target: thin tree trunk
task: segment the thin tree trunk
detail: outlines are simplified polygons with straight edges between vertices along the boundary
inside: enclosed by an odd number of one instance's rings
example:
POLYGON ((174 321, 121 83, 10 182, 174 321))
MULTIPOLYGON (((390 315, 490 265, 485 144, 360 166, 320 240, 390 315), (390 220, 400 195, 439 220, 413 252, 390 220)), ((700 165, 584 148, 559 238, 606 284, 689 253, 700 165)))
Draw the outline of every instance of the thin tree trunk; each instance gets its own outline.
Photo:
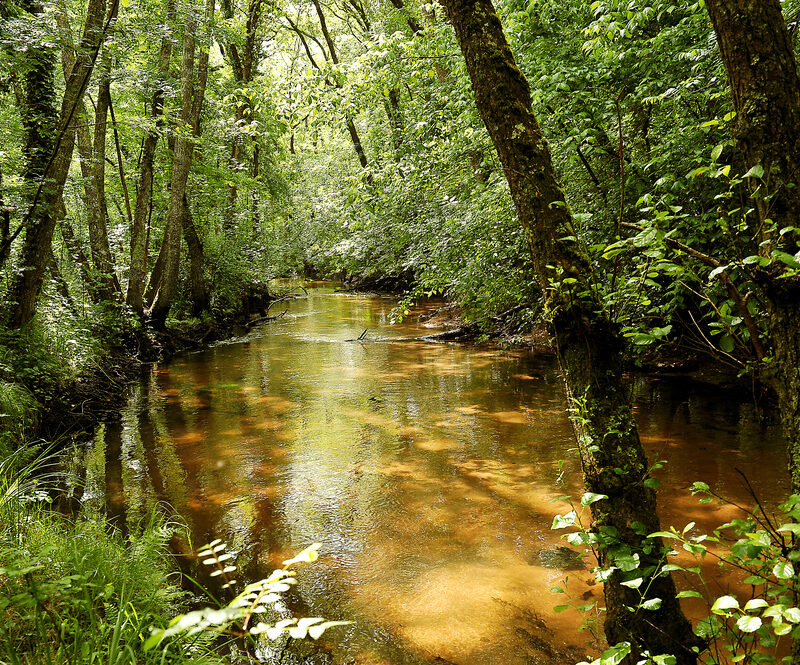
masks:
MULTIPOLYGON (((91 272, 91 267, 83 249, 77 237, 69 219, 63 215, 59 215, 60 219, 59 225, 61 230, 61 235, 71 258, 76 265, 81 279, 87 288, 91 288, 92 283, 91 272)), ((63 210, 63 200, 61 205, 63 210)))
POLYGON ((405 12, 407 18, 407 22, 411 31, 413 35, 421 31, 421 26, 411 14, 405 9, 403 0, 391 0, 392 4, 398 9, 405 12))
MULTIPOLYGON (((108 87, 110 67, 110 57, 106 52, 103 56, 101 80, 99 84, 94 126, 94 146, 89 128, 89 116, 82 100, 78 103, 75 115, 77 121, 76 140, 84 186, 85 206, 87 210, 90 246, 94 268, 90 273, 91 279, 87 285, 94 303, 111 300, 119 293, 119 285, 114 271, 108 239, 106 220, 108 216, 105 194, 105 142, 107 109, 110 102, 110 91, 108 87)), ((66 79, 74 67, 76 58, 73 46, 67 42, 62 51, 62 68, 66 79)), ((60 11, 57 18, 60 26, 67 34, 72 33, 65 11, 60 11)))
MULTIPOLYGON (((244 88, 251 83, 254 70, 257 66, 256 41, 256 36, 261 16, 261 0, 249 0, 245 30, 245 39, 243 57, 240 53, 236 44, 230 43, 227 47, 235 80, 244 88)), ((237 131, 248 115, 252 114, 253 108, 248 97, 244 96, 237 105, 235 127, 230 156, 230 163, 232 170, 236 173, 241 169, 242 155, 244 147, 244 135, 237 131)), ((225 230, 233 229, 233 224, 238 196, 238 187, 233 180, 228 188, 228 199, 223 219, 225 230)), ((233 8, 229 1, 223 4, 227 19, 233 17, 233 8)))
MULTIPOLYGON (((175 140, 173 159, 172 179, 166 227, 159 254, 159 261, 163 257, 162 268, 157 282, 153 281, 156 275, 152 273, 148 289, 154 295, 148 315, 155 329, 163 329, 178 286, 180 254, 180 244, 184 213, 183 202, 190 170, 193 147, 191 142, 183 133, 179 133, 175 140)), ((181 72, 181 110, 179 118, 182 129, 191 127, 193 105, 195 40, 196 20, 190 6, 186 13, 181 72)))
POLYGON ((105 52, 102 57, 102 64, 96 105, 94 141, 91 157, 91 178, 94 180, 98 207, 89 214, 89 235, 93 261, 101 285, 107 300, 112 300, 122 292, 114 269, 114 262, 109 244, 107 221, 109 217, 105 188, 106 144, 108 120, 108 112, 110 104, 110 74, 111 60, 109 52, 105 52))
MULTIPOLYGON (((147 272, 148 244, 149 235, 148 220, 153 182, 153 167, 158 139, 158 127, 162 122, 165 91, 164 80, 168 74, 172 48, 171 31, 162 38, 158 69, 159 84, 153 94, 151 109, 151 121, 157 126, 147 133, 142 149, 136 199, 130 238, 130 266, 126 302, 138 316, 143 316, 143 307, 144 283, 147 272)), ((167 0, 166 11, 166 22, 169 27, 175 17, 175 0, 167 0)))
MULTIPOLYGON (((187 245, 190 261, 190 268, 189 275, 192 316, 198 316, 208 309, 210 300, 207 283, 204 277, 204 247, 200 236, 194 223, 188 198, 184 194, 182 227, 183 235, 187 245)), ((193 135, 197 140, 202 136, 201 116, 207 82, 209 55, 208 49, 204 49, 198 58, 197 73, 197 80, 194 91, 191 122, 193 135)), ((210 26, 212 22, 215 4, 214 0, 207 0, 206 7, 206 15, 209 40, 211 36, 210 26)))
POLYGON ((53 252, 51 246, 50 260, 48 264, 50 274, 57 292, 67 307, 73 315, 77 315, 78 311, 75 302, 70 293, 67 283, 62 274, 59 268, 57 260, 53 252))
MULTIPOLYGON (((335 64, 339 64, 339 59, 336 51, 335 46, 328 29, 326 19, 319 0, 312 0, 320 23, 321 29, 330 54, 331 61, 335 64)), ((346 114, 345 119, 346 126, 358 158, 362 168, 367 168, 368 162, 358 131, 352 118, 346 114)), ((367 181, 372 183, 372 174, 367 174, 367 181)), ((341 83, 337 81, 336 86, 341 88, 341 83)), ((316 64, 311 57, 312 65, 316 64)))
POLYGON ((637 571, 626 575, 645 578, 638 590, 621 584, 626 578, 618 567, 605 584, 607 614, 604 627, 609 644, 630 641, 633 653, 629 660, 635 663, 645 649, 652 654, 673 654, 680 665, 697 661, 691 646, 700 644, 679 606, 673 581, 669 575, 653 576, 650 566, 657 566, 664 550, 658 539, 647 539, 645 535, 659 530, 655 494, 645 483, 648 477, 648 465, 631 412, 629 397, 621 378, 623 342, 616 326, 609 321, 593 283, 591 262, 576 241, 571 216, 555 177, 548 146, 532 111, 529 85, 516 65, 491 0, 443 0, 443 4, 454 27, 474 89, 476 105, 500 157, 521 223, 525 227, 531 248, 535 273, 547 301, 576 433, 587 491, 607 497, 592 504, 593 530, 610 541, 600 551, 600 565, 609 569, 634 554, 640 558, 637 571), (660 608, 649 610, 640 608, 640 589, 648 600, 660 598, 660 608))

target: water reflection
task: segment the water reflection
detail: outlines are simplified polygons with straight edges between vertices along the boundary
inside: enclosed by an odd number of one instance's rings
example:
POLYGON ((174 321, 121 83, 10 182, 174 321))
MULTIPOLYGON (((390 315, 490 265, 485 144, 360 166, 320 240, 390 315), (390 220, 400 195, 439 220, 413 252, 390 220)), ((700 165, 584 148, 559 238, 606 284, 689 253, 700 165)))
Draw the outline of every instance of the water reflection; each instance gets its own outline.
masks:
MULTIPOLYGON (((554 515, 566 509, 553 501, 559 460, 563 460, 569 492, 580 493, 579 467, 559 381, 550 360, 522 352, 409 342, 350 343, 366 328, 378 335, 409 336, 429 333, 410 317, 403 325, 389 327, 390 299, 338 295, 322 288, 293 303, 286 317, 238 339, 151 369, 134 388, 120 423, 106 425, 90 448, 85 500, 104 495, 110 513, 130 525, 144 519, 155 502, 166 502, 188 524, 198 545, 220 536, 241 553, 244 574, 253 578, 314 541, 322 542, 324 555, 302 578, 300 592, 310 613, 356 621, 332 646, 335 662, 382 663, 452 662, 458 665, 577 661, 586 636, 576 633, 581 618, 574 612, 555 613, 551 607, 561 602, 548 591, 569 573, 572 598, 586 603, 602 594, 586 571, 573 564, 568 573, 553 564, 551 555, 563 544, 549 528, 554 515)), ((777 501, 783 492, 778 436, 761 426, 745 404, 695 392, 661 381, 637 385, 637 414, 649 451, 671 460, 663 472, 662 522, 682 525, 691 519, 713 524, 725 510, 700 508, 682 490, 698 478, 743 499, 734 467, 742 468, 767 501, 777 501)))

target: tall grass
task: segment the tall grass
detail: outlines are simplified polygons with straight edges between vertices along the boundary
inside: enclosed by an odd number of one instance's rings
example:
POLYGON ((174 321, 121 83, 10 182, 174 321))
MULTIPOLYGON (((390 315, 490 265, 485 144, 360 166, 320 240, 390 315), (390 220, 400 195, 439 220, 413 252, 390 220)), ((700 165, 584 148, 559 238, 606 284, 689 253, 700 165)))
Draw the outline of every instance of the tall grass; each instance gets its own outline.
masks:
POLYGON ((0 663, 11 665, 109 665, 219 662, 200 644, 177 639, 163 643, 159 648, 145 653, 143 646, 153 628, 165 625, 177 610, 184 593, 172 582, 167 544, 173 531, 156 514, 141 528, 139 534, 125 538, 99 517, 73 519, 42 509, 40 498, 49 481, 48 468, 52 461, 45 453, 20 466, 21 452, 0 462, 0 663))

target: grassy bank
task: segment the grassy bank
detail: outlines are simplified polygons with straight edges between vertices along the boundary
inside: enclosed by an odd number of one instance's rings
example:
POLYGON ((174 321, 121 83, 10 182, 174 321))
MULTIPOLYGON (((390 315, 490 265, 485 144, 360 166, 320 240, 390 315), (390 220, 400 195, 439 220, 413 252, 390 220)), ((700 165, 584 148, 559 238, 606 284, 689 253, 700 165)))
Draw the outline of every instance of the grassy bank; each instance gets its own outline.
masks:
POLYGON ((173 529, 156 515, 126 538, 111 528, 101 516, 67 517, 47 509, 48 484, 55 478, 47 472, 47 458, 40 456, 26 462, 23 450, 0 462, 0 662, 11 664, 170 663, 209 663, 222 662, 206 647, 208 641, 175 638, 164 642, 156 649, 145 651, 143 646, 152 629, 167 625, 188 595, 180 589, 167 546, 173 529))

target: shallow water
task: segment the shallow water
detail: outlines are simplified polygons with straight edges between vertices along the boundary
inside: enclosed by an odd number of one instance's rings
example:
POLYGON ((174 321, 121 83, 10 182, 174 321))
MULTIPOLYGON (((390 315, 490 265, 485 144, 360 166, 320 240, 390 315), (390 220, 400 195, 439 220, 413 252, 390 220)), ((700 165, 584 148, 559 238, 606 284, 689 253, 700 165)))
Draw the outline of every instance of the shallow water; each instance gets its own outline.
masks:
MULTIPOLYGON (((240 552, 240 578, 256 579, 314 541, 323 543, 321 560, 301 572, 298 590, 303 613, 354 621, 326 643, 336 663, 388 663, 451 662, 460 665, 577 662, 590 634, 577 631, 582 617, 576 611, 554 612, 565 597, 548 592, 567 576, 571 601, 581 605, 603 596, 582 563, 561 550, 560 533, 549 530, 554 515, 570 508, 552 499, 566 492, 555 485, 561 460, 568 492, 581 494, 579 467, 560 382, 552 358, 526 351, 415 342, 347 342, 369 329, 369 337, 421 335, 436 331, 420 326, 415 309, 402 325, 389 326, 393 299, 337 294, 329 288, 316 288, 307 299, 292 301, 286 316, 234 340, 148 370, 133 390, 120 422, 103 426, 87 452, 86 502, 102 502, 122 525, 142 520, 156 502, 165 502, 189 525, 196 546, 220 537, 240 552)), ((751 403, 717 390, 701 390, 682 381, 639 380, 636 384, 636 415, 649 453, 668 459, 659 496, 663 524, 712 526, 735 514, 723 505, 701 506, 684 491, 693 480, 702 480, 742 503, 751 503, 736 468, 745 473, 762 500, 774 506, 787 491, 779 433, 760 424, 751 403)))

